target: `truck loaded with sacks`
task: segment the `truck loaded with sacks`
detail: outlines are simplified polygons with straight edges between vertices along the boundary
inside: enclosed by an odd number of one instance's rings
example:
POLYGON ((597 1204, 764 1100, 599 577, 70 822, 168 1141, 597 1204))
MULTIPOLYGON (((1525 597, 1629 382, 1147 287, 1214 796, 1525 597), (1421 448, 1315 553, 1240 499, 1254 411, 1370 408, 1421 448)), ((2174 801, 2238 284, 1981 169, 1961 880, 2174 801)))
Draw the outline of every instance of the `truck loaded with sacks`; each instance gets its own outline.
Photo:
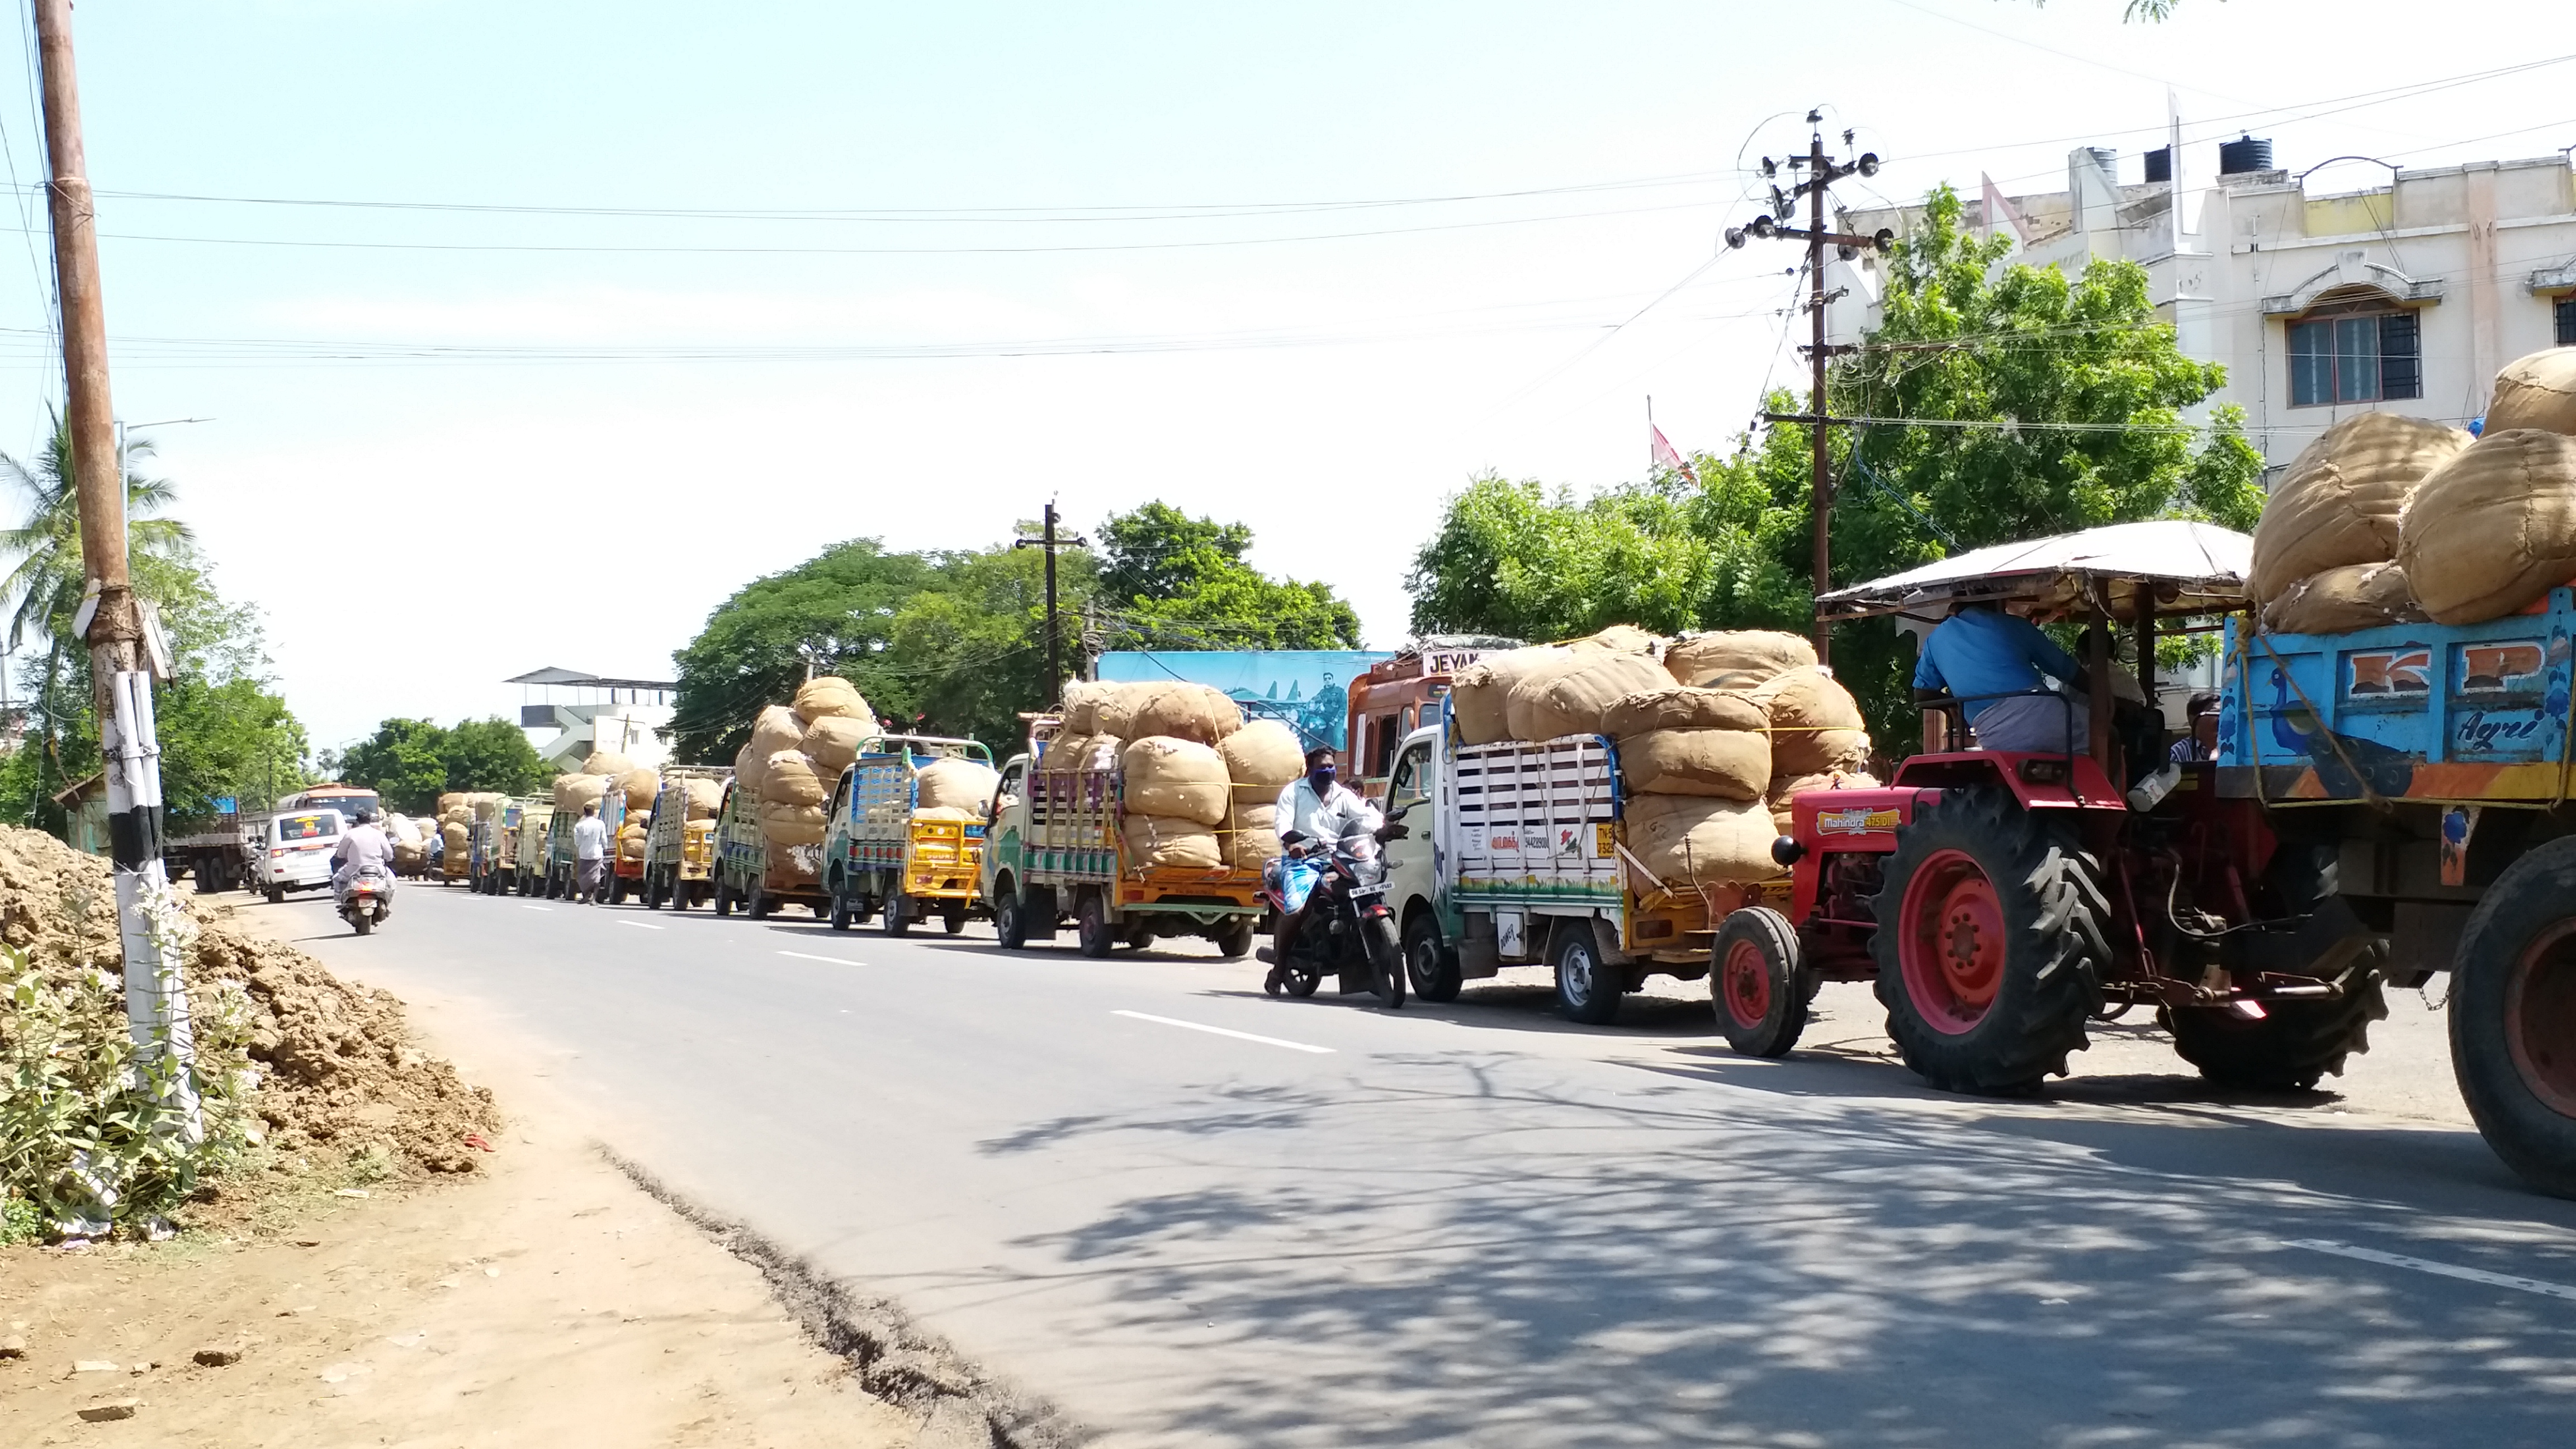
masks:
POLYGON ((784 904, 804 905, 818 917, 828 916, 832 905, 822 874, 824 847, 829 827, 826 804, 841 773, 855 760, 862 745, 880 732, 875 713, 853 685, 837 676, 820 676, 800 684, 790 705, 769 705, 756 716, 719 805, 714 833, 716 853, 713 896, 718 915, 730 915, 737 907, 760 919, 784 904))
MULTIPOLYGON (((2384 414, 2363 414, 2329 428, 2284 471, 2255 536, 2248 585, 2261 612, 2228 628, 2215 783, 2221 796, 2255 803, 2283 848, 2311 860, 2332 905, 2383 946, 2385 985, 2422 986, 2445 970, 2454 1073, 2475 1121, 2506 1162, 2543 1191, 2576 1197, 2576 774, 2576 715, 2569 706, 2576 666, 2576 347, 2521 358, 2498 376, 2480 434, 2384 414)), ((2349 1015, 2347 1045, 2358 1048, 2373 1009, 2349 1015)))
POLYGON ((1033 721, 1029 749, 1004 763, 990 815, 980 867, 981 886, 1002 947, 1015 950, 1071 924, 1083 955, 1104 956, 1118 943, 1140 949, 1159 936, 1204 936, 1229 960, 1248 954, 1267 911, 1259 897, 1263 868, 1279 849, 1272 813, 1278 794, 1302 772, 1302 753, 1292 731, 1276 721, 1245 722, 1235 700, 1211 686, 1177 681, 1166 683, 1075 682, 1066 686, 1062 708, 1033 721))
POLYGON ((1384 804, 1412 829, 1385 854, 1409 982, 1425 1000, 1454 1000, 1464 982, 1519 965, 1552 968, 1560 1007, 1569 1018, 1598 1025, 1614 1018, 1623 997, 1656 973, 1692 981, 1708 974, 1717 924, 1739 906, 1785 899, 1786 885, 1772 852, 1794 794, 1868 785, 1869 740, 1856 704, 1796 635, 1728 630, 1669 641, 1623 625, 1580 640, 1489 655, 1457 674, 1442 714, 1401 742, 1384 804))
POLYGON ((937 915, 948 935, 961 935, 971 914, 982 914, 979 869, 989 812, 995 799, 998 778, 988 748, 973 740, 913 735, 879 735, 864 741, 853 763, 840 773, 829 811, 823 870, 832 927, 840 931, 877 918, 886 934, 901 936, 915 923, 937 915))

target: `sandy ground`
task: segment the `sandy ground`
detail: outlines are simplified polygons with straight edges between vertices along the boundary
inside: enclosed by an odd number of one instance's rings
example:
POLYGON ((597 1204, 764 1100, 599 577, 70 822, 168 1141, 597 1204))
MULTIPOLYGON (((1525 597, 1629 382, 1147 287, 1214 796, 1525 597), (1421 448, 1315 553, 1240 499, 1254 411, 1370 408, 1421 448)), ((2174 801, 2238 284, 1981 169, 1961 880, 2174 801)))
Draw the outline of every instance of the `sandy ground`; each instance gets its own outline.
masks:
POLYGON ((951 1442, 949 1434, 864 1393, 846 1363, 807 1339, 753 1267, 712 1242, 604 1160, 582 1115, 541 1077, 542 1061, 448 1003, 411 1002, 415 1029, 497 1094, 508 1120, 482 1177, 360 1197, 326 1197, 300 1225, 272 1238, 0 1253, 0 1341, 24 1341, 20 1356, 0 1360, 0 1444, 259 1446, 665 1445, 894 1446, 951 1442))

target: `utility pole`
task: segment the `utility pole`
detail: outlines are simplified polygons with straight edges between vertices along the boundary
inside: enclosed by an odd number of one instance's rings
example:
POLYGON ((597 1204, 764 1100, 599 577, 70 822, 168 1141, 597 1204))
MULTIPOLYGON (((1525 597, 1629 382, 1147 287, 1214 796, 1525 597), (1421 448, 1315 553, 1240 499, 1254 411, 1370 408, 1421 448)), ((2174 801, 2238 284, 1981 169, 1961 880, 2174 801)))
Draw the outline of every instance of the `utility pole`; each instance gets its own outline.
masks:
MULTIPOLYGON (((1772 212, 1757 216, 1747 229, 1727 229, 1726 246, 1740 249, 1747 235, 1806 242, 1812 343, 1806 348, 1811 366, 1811 406, 1807 414, 1764 414, 1766 422, 1803 422, 1811 426, 1811 520, 1814 593, 1819 596, 1830 590, 1830 525, 1833 488, 1828 427, 1839 421, 1828 417, 1826 394, 1829 357, 1852 349, 1828 347, 1826 307, 1843 292, 1828 294, 1823 273, 1825 247, 1834 246, 1845 261, 1855 258, 1863 247, 1885 254, 1893 247, 1893 231, 1885 228, 1870 237, 1829 232, 1826 227, 1826 194, 1832 184, 1852 175, 1874 176, 1881 162, 1873 151, 1846 162, 1835 162, 1824 149, 1820 109, 1808 112, 1812 141, 1807 155, 1782 158, 1793 171, 1804 170, 1806 177, 1789 190, 1771 187, 1772 212), (1804 230, 1779 224, 1801 196, 1809 200, 1809 226, 1804 230)), ((1819 662, 1829 662, 1829 626, 1819 617, 1813 628, 1819 662)), ((1765 156, 1760 165, 1765 178, 1776 177, 1780 162, 1765 156)), ((1853 131, 1843 133, 1844 146, 1852 145, 1853 131)))
POLYGON ((106 781, 129 1028, 165 1110, 178 1113, 178 1129, 193 1139, 203 1132, 193 1080, 193 1040, 178 961, 164 961, 158 931, 177 918, 161 860, 162 802, 145 620, 129 585, 124 482, 112 405, 93 193, 86 171, 73 49, 71 0, 34 0, 67 396, 67 410, 86 587, 75 627, 89 646, 106 781))
POLYGON ((1054 501, 1050 498, 1043 510, 1041 535, 1036 538, 1020 537, 1014 539, 1013 548, 1035 546, 1043 549, 1046 610, 1047 703, 1052 704, 1060 697, 1063 682, 1057 577, 1057 554, 1062 549, 1088 546, 1081 535, 1059 535, 1057 528, 1059 517, 1054 501))

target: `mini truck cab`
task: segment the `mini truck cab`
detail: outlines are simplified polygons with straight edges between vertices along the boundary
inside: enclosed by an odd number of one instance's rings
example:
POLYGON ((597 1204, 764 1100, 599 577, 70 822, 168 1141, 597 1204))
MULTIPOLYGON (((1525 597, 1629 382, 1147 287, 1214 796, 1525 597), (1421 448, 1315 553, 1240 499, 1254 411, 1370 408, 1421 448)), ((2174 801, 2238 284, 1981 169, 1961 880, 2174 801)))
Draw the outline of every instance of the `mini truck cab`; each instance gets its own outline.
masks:
POLYGON ((1955 699, 1926 712, 1927 751, 1904 761, 1885 788, 1800 792, 1775 855, 1792 866, 1794 887, 1785 911, 1755 906, 1728 916, 1713 945, 1712 996, 1720 1024, 1738 1050, 1777 1056, 1794 1044, 1818 980, 1871 979, 1902 1059, 1938 1087, 1997 1094, 2031 1090, 2087 1045, 2086 1023, 2117 1005, 2147 1005, 2205 1077, 2238 1087, 2305 1088, 2341 1066, 2381 1016, 2386 939, 2336 894, 2335 848, 2216 788, 2214 762, 2183 763, 2168 794, 2128 792, 2167 763, 2161 717, 2122 720, 2112 685, 2111 630, 2131 629, 2150 700, 2157 639, 2248 606, 2242 582, 2251 541, 2206 524, 2156 521, 1990 548, 1821 597, 1825 619, 1899 615, 1932 625, 1966 602, 1989 601, 2038 622, 2095 622, 2081 732, 2069 699, 2066 746, 2027 753, 1969 749, 1955 699))

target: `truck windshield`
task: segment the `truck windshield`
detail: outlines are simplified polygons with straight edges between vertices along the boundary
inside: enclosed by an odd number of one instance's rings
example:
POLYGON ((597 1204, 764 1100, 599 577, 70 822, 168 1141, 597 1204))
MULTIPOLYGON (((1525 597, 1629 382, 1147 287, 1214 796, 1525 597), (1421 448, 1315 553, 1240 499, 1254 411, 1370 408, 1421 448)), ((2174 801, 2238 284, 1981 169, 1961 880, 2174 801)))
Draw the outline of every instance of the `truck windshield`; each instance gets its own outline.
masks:
POLYGON ((340 833, 341 818, 336 812, 326 811, 280 817, 276 822, 277 838, 282 842, 335 837, 340 833))

